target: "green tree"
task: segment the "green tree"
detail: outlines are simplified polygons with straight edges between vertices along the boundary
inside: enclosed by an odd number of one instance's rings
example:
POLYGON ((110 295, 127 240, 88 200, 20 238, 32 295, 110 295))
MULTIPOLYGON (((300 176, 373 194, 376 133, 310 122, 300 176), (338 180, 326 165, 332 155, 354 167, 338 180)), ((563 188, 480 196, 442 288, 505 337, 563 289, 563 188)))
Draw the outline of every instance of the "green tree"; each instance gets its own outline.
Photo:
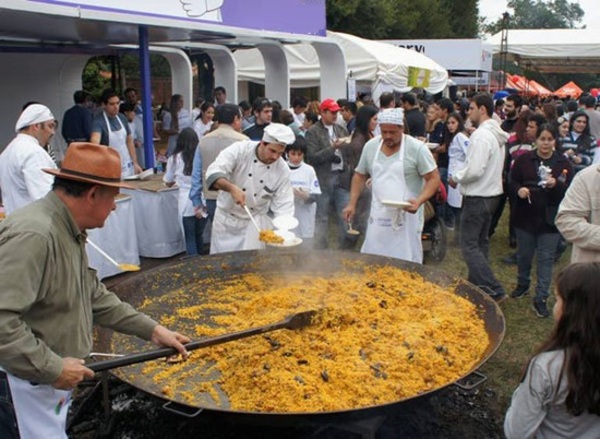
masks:
MULTIPOLYGON (((567 0, 554 0, 550 1, 538 0, 510 0, 507 5, 513 11, 508 22, 508 29, 542 29, 565 28, 576 28, 581 22, 585 13, 577 3, 571 3, 567 0)), ((502 28, 502 18, 500 17, 494 22, 484 24, 483 28, 485 32, 492 34, 499 32, 502 28)))
POLYGON ((475 38, 478 33, 478 0, 421 0, 417 2, 410 0, 327 0, 327 26, 329 30, 344 32, 370 39, 439 38, 475 38))

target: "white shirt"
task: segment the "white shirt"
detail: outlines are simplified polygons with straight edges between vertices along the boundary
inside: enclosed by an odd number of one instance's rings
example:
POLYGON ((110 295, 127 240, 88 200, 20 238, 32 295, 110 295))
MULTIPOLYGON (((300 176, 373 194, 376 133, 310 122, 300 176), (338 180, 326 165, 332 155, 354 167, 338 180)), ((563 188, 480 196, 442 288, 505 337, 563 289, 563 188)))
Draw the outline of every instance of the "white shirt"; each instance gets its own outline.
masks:
POLYGON ((167 170, 162 180, 167 183, 175 182, 179 189, 178 198, 178 211, 180 217, 187 217, 194 216, 194 210, 192 202, 189 197, 189 193, 191 188, 191 175, 187 176, 183 174, 184 168, 184 161, 180 152, 169 157, 167 161, 167 170))
MULTIPOLYGON (((287 163, 281 158, 271 164, 266 164, 260 161, 256 154, 258 142, 249 140, 236 142, 222 151, 208 168, 206 174, 206 183, 208 188, 218 179, 223 177, 242 189, 246 196, 246 203, 254 215, 265 214, 270 210, 277 216, 294 214, 294 200, 292 188, 290 182, 290 173, 287 163)), ((217 198, 217 208, 223 210, 237 218, 247 220, 248 216, 242 207, 236 204, 230 194, 225 191, 219 191, 217 198)))
POLYGON ((466 196, 493 197, 503 193, 502 180, 502 173, 504 165, 505 153, 504 146, 508 136, 494 119, 488 119, 481 124, 470 137, 470 145, 467 151, 466 163, 465 167, 457 172, 452 176, 453 180, 461 185, 461 193, 466 196))
POLYGON ((306 113, 302 112, 299 114, 297 114, 295 113, 293 108, 290 108, 288 111, 293 115, 295 122, 297 122, 300 127, 304 125, 303 124, 305 119, 305 114, 306 113))
POLYGON ((208 124, 204 124, 202 120, 200 119, 196 119, 193 124, 193 128, 197 135, 200 140, 204 135, 205 134, 210 131, 211 127, 212 127, 213 121, 209 121, 208 124))
MULTIPOLYGON (((178 114, 178 124, 179 132, 188 127, 192 127, 193 123, 189 111, 186 109, 181 109, 178 114)), ((167 155, 171 155, 174 150, 175 150, 178 137, 178 134, 170 134, 168 140, 167 155)), ((166 112, 163 117, 163 129, 168 130, 172 129, 172 116, 170 112, 166 112)))
POLYGON ((55 177, 42 171, 43 168, 56 168, 55 163, 35 138, 27 134, 19 133, 0 155, 0 189, 2 193, 2 200, 7 214, 40 198, 44 197, 51 189, 55 177))
MULTIPOLYGON (((292 231, 301 238, 313 238, 315 229, 316 202, 307 202, 301 199, 295 198, 295 216, 298 220, 299 224, 297 228, 292 231)), ((292 188, 300 189, 311 195, 320 195, 321 191, 314 167, 302 162, 297 168, 290 168, 291 177, 291 184, 292 188)))

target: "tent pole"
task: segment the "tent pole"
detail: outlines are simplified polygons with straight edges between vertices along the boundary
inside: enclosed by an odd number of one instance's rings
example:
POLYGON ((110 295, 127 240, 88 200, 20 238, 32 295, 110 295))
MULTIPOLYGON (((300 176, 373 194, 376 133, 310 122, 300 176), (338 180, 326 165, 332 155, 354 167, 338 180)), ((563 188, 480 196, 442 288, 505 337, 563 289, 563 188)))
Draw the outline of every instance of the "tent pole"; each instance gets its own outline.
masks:
POLYGON ((140 75, 142 91, 141 92, 143 99, 142 103, 143 113, 143 126, 144 148, 144 156, 146 168, 153 168, 155 163, 155 154, 153 140, 153 123, 152 100, 150 76, 150 66, 149 49, 148 30, 146 26, 139 26, 138 30, 139 42, 140 75))

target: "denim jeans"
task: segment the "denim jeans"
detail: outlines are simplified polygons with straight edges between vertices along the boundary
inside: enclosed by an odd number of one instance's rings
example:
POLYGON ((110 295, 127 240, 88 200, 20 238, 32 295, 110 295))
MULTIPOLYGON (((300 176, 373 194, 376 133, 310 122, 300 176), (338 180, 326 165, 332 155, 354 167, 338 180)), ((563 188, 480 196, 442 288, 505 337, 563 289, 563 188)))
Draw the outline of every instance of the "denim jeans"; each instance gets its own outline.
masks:
POLYGON ((19 434, 16 417, 13 404, 8 381, 5 372, 0 371, 0 438, 7 439, 19 439, 20 435, 19 434))
MULTIPOLYGON (((455 223, 454 212, 452 208, 445 201, 444 203, 436 202, 435 205, 436 210, 436 214, 439 218, 443 220, 446 226, 453 227, 457 227, 455 223)), ((440 179, 444 186, 447 194, 448 190, 448 168, 438 168, 440 175, 440 179)))
POLYGON ((210 220, 212 221, 214 217, 216 210, 217 202, 215 198, 215 200, 209 199, 210 200, 206 200, 206 205, 210 220))
POLYGON ((558 233, 553 233, 534 235, 516 227, 515 229, 517 238, 518 250, 517 262, 518 268, 518 286, 529 286, 531 281, 532 262, 535 254, 537 261, 537 283, 535 293, 535 299, 539 300, 543 299, 547 299, 552 278, 553 264, 557 246, 560 236, 558 233))
POLYGON ((197 255, 202 252, 203 242, 203 233, 209 218, 198 219, 194 216, 182 217, 186 249, 186 253, 189 255, 197 255))
MULTIPOLYGON (((343 194, 339 193, 337 195, 338 200, 336 204, 336 191, 338 184, 339 176, 339 172, 332 172, 324 182, 319 179, 319 183, 321 188, 322 193, 317 199, 317 205, 315 223, 315 249, 325 249, 329 248, 328 240, 329 234, 329 220, 331 211, 334 210, 337 212, 337 205, 342 203, 343 194)), ((344 227, 341 218, 335 218, 339 228, 344 227)))
POLYGON ((460 225, 460 245, 462 253, 468 268, 468 281, 483 289, 487 293, 492 296, 499 296, 505 294, 504 290, 492 271, 488 260, 489 248, 489 231, 492 215, 500 200, 500 196, 494 197, 474 197, 464 196, 463 201, 460 225))

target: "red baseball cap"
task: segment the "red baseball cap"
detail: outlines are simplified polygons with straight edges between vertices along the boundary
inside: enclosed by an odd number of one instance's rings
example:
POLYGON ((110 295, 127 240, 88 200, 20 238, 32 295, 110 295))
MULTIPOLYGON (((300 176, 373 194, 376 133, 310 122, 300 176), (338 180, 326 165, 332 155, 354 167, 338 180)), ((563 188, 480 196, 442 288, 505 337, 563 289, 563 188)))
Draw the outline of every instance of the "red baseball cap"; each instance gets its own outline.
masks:
POLYGON ((322 112, 327 110, 333 112, 337 112, 341 109, 340 107, 334 99, 329 98, 322 101, 318 109, 322 112))

